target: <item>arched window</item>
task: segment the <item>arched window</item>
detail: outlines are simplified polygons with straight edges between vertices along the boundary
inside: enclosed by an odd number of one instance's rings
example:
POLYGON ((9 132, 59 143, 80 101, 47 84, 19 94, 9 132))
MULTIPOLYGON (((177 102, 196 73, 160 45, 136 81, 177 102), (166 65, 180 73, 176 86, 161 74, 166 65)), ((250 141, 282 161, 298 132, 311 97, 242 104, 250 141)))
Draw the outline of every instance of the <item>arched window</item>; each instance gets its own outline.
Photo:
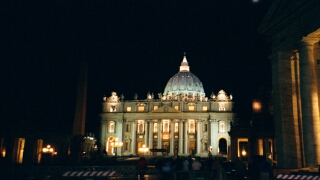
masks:
POLYGON ((143 120, 139 120, 138 123, 138 133, 143 133, 144 131, 144 121, 143 120))
POLYGON ((154 133, 156 133, 158 132, 158 125, 155 121, 154 126, 154 131, 153 129, 154 133))
POLYGON ((109 124, 109 132, 112 133, 114 132, 115 126, 115 122, 114 121, 110 121, 109 124))
POLYGON ((225 122, 223 121, 219 121, 219 132, 223 133, 226 132, 225 122))
POLYGON ((189 133, 194 133, 195 131, 195 125, 193 120, 190 120, 189 123, 189 133))
POLYGON ((166 122, 164 124, 164 132, 169 132, 169 124, 170 123, 166 122))
POLYGON ((178 123, 176 121, 175 126, 175 131, 177 134, 178 130, 178 123))

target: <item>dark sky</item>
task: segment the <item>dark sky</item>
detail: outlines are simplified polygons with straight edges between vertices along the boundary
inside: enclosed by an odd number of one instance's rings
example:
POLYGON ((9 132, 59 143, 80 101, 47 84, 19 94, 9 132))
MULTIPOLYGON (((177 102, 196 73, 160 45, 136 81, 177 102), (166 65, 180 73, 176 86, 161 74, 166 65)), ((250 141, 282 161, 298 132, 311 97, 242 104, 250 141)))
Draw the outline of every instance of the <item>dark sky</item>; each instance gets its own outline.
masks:
POLYGON ((169 1, 113 1, 107 0, 101 1, 77 0, 47 1, 13 1, 0 4, 1 8, 0 48, 1 56, 1 116, 2 128, 17 126, 28 128, 38 128, 46 131, 71 133, 75 107, 79 68, 80 62, 87 62, 89 70, 88 83, 87 118, 87 131, 97 132, 99 128, 99 114, 101 110, 101 101, 104 94, 109 96, 112 90, 124 95, 126 99, 133 99, 133 94, 138 93, 140 99, 145 99, 148 92, 156 94, 164 91, 167 82, 178 70, 185 51, 191 71, 202 81, 206 95, 210 96, 211 92, 217 93, 220 89, 224 89, 228 94, 232 93, 236 104, 236 110, 240 117, 244 117, 250 113, 250 103, 258 87, 271 87, 271 71, 270 62, 267 57, 270 53, 268 46, 256 30, 271 4, 272 0, 261 0, 257 3, 247 0, 169 1))

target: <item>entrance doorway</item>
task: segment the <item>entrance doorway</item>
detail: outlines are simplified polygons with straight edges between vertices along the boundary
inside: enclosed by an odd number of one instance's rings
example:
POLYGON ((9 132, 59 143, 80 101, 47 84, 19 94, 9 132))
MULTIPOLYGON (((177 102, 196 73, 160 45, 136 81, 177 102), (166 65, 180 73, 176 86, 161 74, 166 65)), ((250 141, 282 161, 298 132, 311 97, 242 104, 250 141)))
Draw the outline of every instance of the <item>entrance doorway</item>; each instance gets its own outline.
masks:
POLYGON ((226 139, 222 138, 219 140, 219 154, 227 154, 227 143, 226 139))
POLYGON ((195 142, 194 141, 190 141, 189 144, 189 154, 194 155, 195 155, 195 142))
POLYGON ((169 142, 165 141, 164 143, 163 141, 163 149, 166 149, 165 155, 167 155, 169 150, 169 142))

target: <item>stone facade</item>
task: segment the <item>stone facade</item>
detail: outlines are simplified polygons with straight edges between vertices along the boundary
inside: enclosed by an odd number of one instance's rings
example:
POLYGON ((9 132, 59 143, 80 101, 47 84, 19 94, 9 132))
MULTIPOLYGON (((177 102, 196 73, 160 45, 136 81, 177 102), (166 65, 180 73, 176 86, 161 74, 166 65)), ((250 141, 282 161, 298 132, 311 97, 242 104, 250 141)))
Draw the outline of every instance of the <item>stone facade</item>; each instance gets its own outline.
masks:
POLYGON ((320 135, 319 100, 320 78, 320 23, 319 19, 320 1, 314 0, 307 1, 291 0, 275 0, 259 28, 259 32, 265 36, 272 46, 272 53, 270 56, 272 63, 272 72, 274 108, 274 116, 276 147, 276 154, 279 168, 301 168, 305 167, 312 168, 316 168, 320 163, 320 135))
MULTIPOLYGON (((198 156, 219 155, 227 155, 230 144, 230 138, 228 133, 236 115, 232 112, 233 108, 232 96, 221 90, 216 94, 212 94, 210 98, 205 97, 202 85, 199 79, 190 72, 185 56, 180 67, 180 71, 171 78, 168 83, 163 94, 159 93, 156 99, 153 93, 147 93, 147 99, 139 100, 137 95, 131 100, 125 100, 122 94, 119 98, 116 93, 112 92, 110 97, 103 97, 101 119, 101 128, 100 141, 101 149, 108 154, 115 154, 115 150, 117 155, 138 155, 145 154, 141 148, 146 147, 150 149, 164 149, 166 155, 178 155, 183 156, 194 155, 198 156), (117 137, 119 142, 123 142, 122 148, 113 148, 112 143, 117 137)), ((158 152, 154 153, 149 151, 147 154, 152 155, 163 155, 158 152)))

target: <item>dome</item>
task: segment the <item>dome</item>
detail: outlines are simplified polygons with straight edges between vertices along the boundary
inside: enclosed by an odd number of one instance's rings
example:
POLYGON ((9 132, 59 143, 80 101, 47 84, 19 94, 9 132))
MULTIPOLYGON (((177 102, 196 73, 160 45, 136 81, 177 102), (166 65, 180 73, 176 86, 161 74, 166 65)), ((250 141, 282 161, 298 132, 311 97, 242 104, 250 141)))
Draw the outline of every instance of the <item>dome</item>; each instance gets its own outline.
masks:
POLYGON ((173 94, 177 95, 182 94, 192 95, 196 96, 198 95, 201 97, 205 97, 203 86, 201 82, 197 76, 190 72, 190 68, 188 65, 187 58, 186 60, 186 55, 184 55, 183 60, 180 67, 180 71, 173 76, 168 82, 165 88, 164 93, 165 95, 172 96, 173 94))

